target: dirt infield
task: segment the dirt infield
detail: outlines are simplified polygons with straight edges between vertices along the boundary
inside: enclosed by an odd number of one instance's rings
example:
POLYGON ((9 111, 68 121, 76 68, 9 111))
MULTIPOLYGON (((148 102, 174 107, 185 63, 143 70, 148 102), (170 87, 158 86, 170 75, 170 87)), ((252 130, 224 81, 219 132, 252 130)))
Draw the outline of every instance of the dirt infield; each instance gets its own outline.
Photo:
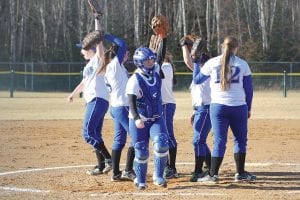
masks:
MULTIPOLYGON (((233 179, 235 169, 233 157, 232 133, 229 136, 226 154, 220 170, 220 183, 212 185, 206 185, 188 182, 193 166, 192 128, 189 124, 188 118, 191 113, 189 93, 176 93, 177 105, 175 128, 178 144, 177 167, 180 174, 180 178, 169 180, 167 188, 158 188, 152 185, 151 176, 153 169, 151 153, 149 164, 148 179, 148 189, 143 192, 137 191, 131 182, 110 182, 111 173, 94 177, 86 175, 85 171, 93 166, 95 162, 95 157, 89 146, 85 144, 81 136, 81 120, 84 110, 82 101, 78 100, 69 106, 65 101, 66 94, 50 94, 43 96, 38 94, 29 95, 23 94, 13 99, 5 98, 0 98, 0 191, 0 199, 123 199, 197 199, 202 198, 209 199, 300 199, 300 104, 298 92, 290 93, 287 99, 282 97, 280 93, 264 92, 256 92, 253 104, 253 117, 249 121, 249 130, 248 149, 246 169, 258 176, 257 181, 250 183, 235 183, 233 179)), ((105 121, 103 134, 109 148, 112 143, 112 136, 113 130, 112 121, 108 115, 105 121)), ((208 141, 212 147, 212 135, 210 134, 208 141)), ((123 151, 121 163, 125 162, 125 153, 123 151)))

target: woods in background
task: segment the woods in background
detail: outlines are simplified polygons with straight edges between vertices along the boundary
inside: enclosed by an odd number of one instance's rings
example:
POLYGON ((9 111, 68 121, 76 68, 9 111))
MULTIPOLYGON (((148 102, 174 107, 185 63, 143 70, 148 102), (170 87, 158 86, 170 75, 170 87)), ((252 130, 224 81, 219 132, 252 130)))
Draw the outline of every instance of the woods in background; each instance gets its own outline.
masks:
MULTIPOLYGON (((267 60, 272 61, 300 61, 300 0, 294 0, 98 0, 104 11, 102 24, 106 33, 112 32, 126 40, 131 51, 141 45, 146 44, 152 33, 149 24, 152 17, 161 14, 167 16, 170 22, 170 33, 168 39, 168 48, 173 54, 175 59, 181 59, 178 42, 183 35, 193 33, 207 37, 209 44, 209 49, 212 55, 220 53, 220 43, 225 35, 233 35, 237 37, 242 47, 239 52, 240 56, 253 61, 267 60)), ((94 29, 93 20, 86 0, 1 0, 0 5, 0 34, 1 42, 0 61, 22 62, 29 61, 77 61, 81 59, 75 45, 87 33, 94 29)))

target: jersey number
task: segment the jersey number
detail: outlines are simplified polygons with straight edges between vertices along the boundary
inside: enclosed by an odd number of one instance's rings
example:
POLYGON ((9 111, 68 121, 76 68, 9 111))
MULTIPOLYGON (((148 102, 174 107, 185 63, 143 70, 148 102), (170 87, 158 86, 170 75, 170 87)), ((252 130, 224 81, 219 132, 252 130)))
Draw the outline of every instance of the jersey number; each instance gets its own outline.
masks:
MULTIPOLYGON (((232 66, 231 69, 232 72, 231 83, 239 83, 239 78, 240 68, 236 66, 232 66)), ((215 83, 220 83, 220 77, 221 71, 219 67, 216 72, 217 74, 215 83)))

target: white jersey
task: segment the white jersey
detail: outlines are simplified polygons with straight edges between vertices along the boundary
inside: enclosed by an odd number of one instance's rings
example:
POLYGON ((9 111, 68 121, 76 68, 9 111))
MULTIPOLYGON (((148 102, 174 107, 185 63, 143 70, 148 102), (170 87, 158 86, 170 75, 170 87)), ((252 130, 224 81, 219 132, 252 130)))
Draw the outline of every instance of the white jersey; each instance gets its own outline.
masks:
POLYGON ((125 93, 126 89, 126 85, 128 81, 128 73, 126 69, 123 64, 120 64, 118 59, 116 55, 107 66, 105 75, 105 79, 106 85, 110 94, 110 102, 112 107, 124 106, 128 106, 128 99, 125 93))
MULTIPOLYGON (((139 99, 143 97, 143 92, 138 82, 136 75, 133 74, 129 79, 126 86, 126 95, 133 95, 137 96, 137 99, 139 99)), ((154 73, 159 73, 159 67, 156 63, 154 73)), ((129 108, 129 118, 132 119, 133 117, 133 116, 129 108)), ((148 82, 148 79, 144 76, 142 76, 143 79, 147 82, 148 82)), ((136 73, 141 73, 143 72, 139 69, 138 68, 136 73)), ((154 85, 158 82, 154 81, 152 84, 148 84, 150 85, 154 85)))
POLYGON ((175 104, 176 103, 175 100, 173 93, 173 68, 171 64, 169 63, 163 63, 161 67, 162 70, 164 74, 164 79, 162 79, 162 86, 161 90, 162 98, 162 103, 164 104, 171 103, 175 104))
POLYGON ((190 86, 191 95, 192 99, 192 106, 200 106, 209 105, 211 102, 211 94, 210 83, 210 79, 207 80, 201 84, 195 84, 192 82, 190 86))
POLYGON ((96 74, 98 72, 96 72, 100 65, 100 62, 97 56, 98 55, 94 55, 90 60, 84 68, 83 73, 83 79, 85 79, 85 83, 83 91, 84 96, 85 100, 87 103, 91 101, 96 97, 102 98, 108 101, 108 95, 109 97, 108 91, 106 88, 104 79, 104 75, 96 74))
POLYGON ((224 91, 221 90, 220 78, 221 62, 222 55, 220 55, 211 59, 204 64, 203 68, 201 68, 201 73, 207 76, 210 76, 211 96, 212 100, 211 103, 216 103, 231 106, 237 106, 246 104, 245 98, 245 94, 243 86, 243 77, 251 75, 251 71, 247 62, 240 58, 236 56, 232 56, 230 59, 230 64, 232 72, 232 78, 229 89, 224 91))

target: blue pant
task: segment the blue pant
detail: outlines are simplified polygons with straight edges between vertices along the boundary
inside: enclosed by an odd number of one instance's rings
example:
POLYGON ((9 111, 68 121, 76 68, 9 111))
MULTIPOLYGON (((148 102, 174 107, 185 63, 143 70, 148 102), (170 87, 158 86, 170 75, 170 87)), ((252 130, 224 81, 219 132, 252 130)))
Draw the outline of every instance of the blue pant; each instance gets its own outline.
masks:
POLYGON ((102 135, 102 129, 104 118, 105 115, 108 109, 109 103, 105 100, 101 98, 95 97, 92 101, 87 103, 86 105, 86 109, 85 116, 83 123, 83 137, 87 143, 92 145, 95 148, 98 144, 103 142, 102 135))
POLYGON ((212 157, 224 157, 226 147, 228 132, 228 128, 230 127, 233 133, 234 143, 234 153, 246 153, 247 139, 247 132, 248 114, 247 105, 235 106, 228 106, 220 104, 211 104, 210 109, 210 114, 212 125, 214 136, 214 143, 212 157))
POLYGON ((176 104, 170 103, 163 105, 163 111, 166 124, 167 130, 169 137, 169 148, 176 148, 177 146, 177 142, 175 138, 174 132, 173 121, 176 108, 176 104))
POLYGON ((149 143, 150 137, 153 141, 154 159, 154 177, 163 179, 163 173, 166 165, 168 154, 168 136, 166 128, 164 119, 161 117, 153 121, 148 122, 144 122, 145 126, 144 128, 140 129, 137 128, 133 119, 129 119, 129 128, 131 135, 135 151, 134 168, 137 178, 137 183, 146 183, 147 167, 147 161, 149 157, 149 143))
POLYGON ((211 129, 211 124, 209 112, 209 105, 204 105, 206 106, 199 106, 195 107, 193 129, 194 127, 193 139, 193 143, 195 156, 205 156, 210 153, 210 150, 206 142, 207 138, 208 135, 211 129))
MULTIPOLYGON (((110 109, 110 113, 113 119, 114 123, 114 139, 112 147, 112 150, 122 150, 126 143, 127 135, 128 132, 129 134, 129 126, 128 111, 128 107, 124 106, 121 106, 117 107, 111 107, 110 109)), ((132 146, 132 145, 133 144, 129 145, 132 146)))

